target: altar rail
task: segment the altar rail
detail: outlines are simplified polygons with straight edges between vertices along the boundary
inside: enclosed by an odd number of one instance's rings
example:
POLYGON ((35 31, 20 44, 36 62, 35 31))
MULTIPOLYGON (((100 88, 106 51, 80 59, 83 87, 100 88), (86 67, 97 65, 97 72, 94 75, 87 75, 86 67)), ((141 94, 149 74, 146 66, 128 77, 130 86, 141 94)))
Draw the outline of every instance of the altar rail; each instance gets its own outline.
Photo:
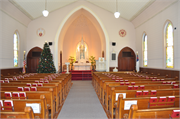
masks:
POLYGON ((21 68, 10 68, 4 69, 0 69, 1 73, 1 75, 6 76, 12 75, 21 74, 22 70, 22 66, 21 68))
POLYGON ((140 73, 142 71, 144 73, 150 74, 154 75, 165 76, 173 78, 178 77, 179 79, 180 71, 179 70, 165 69, 150 68, 148 68, 140 67, 140 73))

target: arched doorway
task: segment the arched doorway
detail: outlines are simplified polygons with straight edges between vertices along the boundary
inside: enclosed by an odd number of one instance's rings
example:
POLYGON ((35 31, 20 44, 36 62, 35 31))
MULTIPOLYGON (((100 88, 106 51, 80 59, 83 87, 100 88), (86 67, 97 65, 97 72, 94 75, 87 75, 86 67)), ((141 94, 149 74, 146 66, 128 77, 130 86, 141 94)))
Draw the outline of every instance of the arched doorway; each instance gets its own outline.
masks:
POLYGON ((136 57, 135 59, 135 54, 133 50, 131 48, 127 47, 123 48, 120 52, 118 56, 118 71, 131 71, 135 70, 135 61, 136 57))
POLYGON ((38 47, 33 47, 35 48, 32 48, 29 52, 27 56, 27 72, 30 73, 36 73, 37 68, 39 63, 40 57, 42 50, 42 49, 38 47))

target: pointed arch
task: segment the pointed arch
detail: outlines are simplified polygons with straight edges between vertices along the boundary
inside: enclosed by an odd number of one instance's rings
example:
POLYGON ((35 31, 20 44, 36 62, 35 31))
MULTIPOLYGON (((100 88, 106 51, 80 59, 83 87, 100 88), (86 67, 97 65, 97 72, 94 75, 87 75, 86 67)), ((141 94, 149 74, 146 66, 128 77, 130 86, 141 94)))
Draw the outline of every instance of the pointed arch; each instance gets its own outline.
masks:
POLYGON ((19 37, 19 33, 17 29, 14 33, 13 38, 13 51, 14 57, 13 55, 14 59, 13 57, 14 67, 18 67, 19 59, 19 43, 20 45, 19 40, 20 42, 19 37))
POLYGON ((165 63, 166 68, 173 68, 174 66, 174 30, 173 23, 169 20, 168 19, 165 23, 164 28, 164 43, 165 49, 164 47, 165 51, 165 61, 166 65, 165 63))
POLYGON ((83 8, 84 9, 90 13, 90 14, 94 16, 94 17, 97 21, 102 29, 102 30, 104 34, 105 40, 106 44, 105 42, 106 52, 106 71, 109 71, 109 37, 107 32, 102 22, 98 16, 91 10, 85 6, 80 6, 74 9, 67 15, 66 16, 61 23, 56 33, 55 40, 54 38, 55 44, 55 51, 54 60, 56 69, 58 70, 58 53, 61 49, 62 51, 63 39, 59 39, 59 37, 66 22, 75 12, 83 8), (61 44, 60 48, 58 48, 58 44, 61 44), (58 49, 60 50, 57 50, 58 49))
POLYGON ((143 32, 142 40, 142 44, 143 58, 142 56, 143 62, 143 66, 146 67, 147 67, 148 61, 148 48, 147 44, 148 46, 147 39, 147 33, 145 32, 143 32))

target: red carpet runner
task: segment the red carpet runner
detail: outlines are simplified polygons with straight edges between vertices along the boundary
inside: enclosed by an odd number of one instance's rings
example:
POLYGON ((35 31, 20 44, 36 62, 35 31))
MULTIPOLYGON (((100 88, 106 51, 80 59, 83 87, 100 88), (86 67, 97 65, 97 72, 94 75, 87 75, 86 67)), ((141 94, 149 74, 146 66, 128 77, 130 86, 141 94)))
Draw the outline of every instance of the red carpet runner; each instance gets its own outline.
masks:
POLYGON ((92 80, 91 70, 74 70, 70 71, 72 74, 72 80, 92 80))

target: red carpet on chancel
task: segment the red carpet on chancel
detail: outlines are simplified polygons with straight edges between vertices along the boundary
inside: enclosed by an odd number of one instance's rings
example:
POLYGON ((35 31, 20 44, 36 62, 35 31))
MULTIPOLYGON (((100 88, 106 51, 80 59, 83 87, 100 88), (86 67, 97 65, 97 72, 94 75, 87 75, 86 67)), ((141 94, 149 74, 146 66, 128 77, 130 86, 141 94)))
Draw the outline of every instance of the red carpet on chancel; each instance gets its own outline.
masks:
POLYGON ((92 78, 91 71, 93 70, 72 70, 70 71, 72 75, 72 80, 92 80, 92 78))

